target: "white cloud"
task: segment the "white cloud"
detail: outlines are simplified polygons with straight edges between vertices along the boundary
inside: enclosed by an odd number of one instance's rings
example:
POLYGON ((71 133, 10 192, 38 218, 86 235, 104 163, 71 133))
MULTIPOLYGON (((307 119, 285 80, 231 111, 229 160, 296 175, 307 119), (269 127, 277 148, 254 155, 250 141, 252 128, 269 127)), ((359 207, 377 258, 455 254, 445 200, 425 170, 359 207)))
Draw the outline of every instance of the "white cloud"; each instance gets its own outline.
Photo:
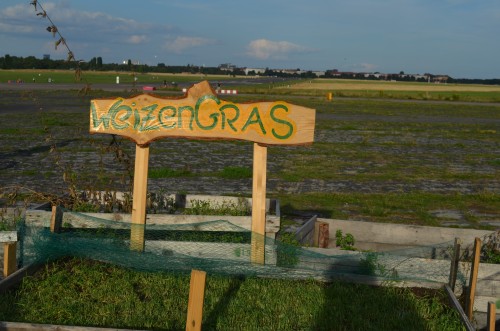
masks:
POLYGON ((166 43, 164 47, 167 50, 174 53, 180 53, 189 48, 197 47, 214 44, 215 41, 212 39, 203 38, 199 37, 195 37, 179 36, 173 40, 166 43))
POLYGON ((251 57, 256 58, 261 60, 265 60, 271 58, 279 59, 286 58, 288 54, 301 52, 308 51, 305 47, 286 41, 272 41, 265 39, 252 40, 247 47, 247 54, 251 57))
POLYGON ((374 70, 378 68, 378 65, 369 63, 361 63, 354 66, 360 70, 360 71, 369 72, 376 71, 374 70))
POLYGON ((128 38, 128 42, 132 44, 139 44, 143 43, 147 41, 147 37, 144 35, 132 35, 128 38))

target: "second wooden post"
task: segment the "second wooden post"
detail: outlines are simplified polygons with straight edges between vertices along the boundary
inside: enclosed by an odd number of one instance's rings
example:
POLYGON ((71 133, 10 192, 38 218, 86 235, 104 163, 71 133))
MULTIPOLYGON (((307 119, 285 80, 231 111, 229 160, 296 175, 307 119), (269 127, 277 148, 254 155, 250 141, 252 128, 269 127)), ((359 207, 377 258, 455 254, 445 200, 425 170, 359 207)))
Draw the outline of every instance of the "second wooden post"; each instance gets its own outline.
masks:
POLYGON ((149 145, 144 146, 136 145, 135 167, 134 172, 133 202, 132 213, 131 236, 131 241, 130 245, 131 249, 140 251, 144 250, 145 241, 144 240, 146 217, 146 206, 147 186, 148 172, 149 150, 149 145))
POLYGON ((266 216, 266 188, 267 166, 267 147, 254 142, 253 157, 253 178, 252 201, 252 224, 251 229, 252 233, 251 244, 251 263, 265 264, 265 238, 266 216))

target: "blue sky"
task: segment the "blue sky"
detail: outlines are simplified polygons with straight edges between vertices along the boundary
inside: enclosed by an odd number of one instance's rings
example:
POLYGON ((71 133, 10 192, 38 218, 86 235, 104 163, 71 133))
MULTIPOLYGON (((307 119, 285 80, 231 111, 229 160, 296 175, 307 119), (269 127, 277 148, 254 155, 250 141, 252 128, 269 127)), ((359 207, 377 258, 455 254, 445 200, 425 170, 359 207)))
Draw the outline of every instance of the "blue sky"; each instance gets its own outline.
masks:
MULTIPOLYGON (((419 73, 448 74, 455 78, 500 78, 500 0, 254 0, 250 1, 138 0, 87 0, 83 1, 53 0, 40 2, 64 37, 77 58, 88 61, 95 56, 101 56, 104 62, 119 62, 130 59, 153 65, 161 62, 170 65, 184 65, 189 64, 213 66, 228 62, 240 66, 263 68, 298 68, 306 70, 338 69, 344 71, 399 73, 419 73)), ((49 25, 47 20, 37 16, 30 0, 0 0, 0 55, 8 54, 22 56, 50 54, 53 59, 66 58, 66 51, 61 47, 55 51, 53 35, 45 30, 49 25)))

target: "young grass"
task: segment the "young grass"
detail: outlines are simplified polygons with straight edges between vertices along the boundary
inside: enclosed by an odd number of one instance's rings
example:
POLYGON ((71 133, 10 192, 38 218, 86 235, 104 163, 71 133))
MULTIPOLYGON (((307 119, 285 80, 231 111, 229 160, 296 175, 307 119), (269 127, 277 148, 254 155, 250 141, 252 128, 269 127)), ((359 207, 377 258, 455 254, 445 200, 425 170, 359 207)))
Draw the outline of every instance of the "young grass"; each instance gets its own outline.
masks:
POLYGON ((189 177, 193 175, 191 171, 188 169, 175 169, 164 167, 160 168, 153 168, 149 169, 148 173, 148 177, 154 179, 164 178, 183 177, 189 177))
POLYGON ((441 194, 422 192, 414 192, 410 193, 375 193, 371 194, 365 193, 310 193, 298 195, 278 195, 282 208, 282 212, 286 214, 292 214, 296 211, 313 211, 327 218, 352 219, 379 222, 386 222, 435 226, 440 224, 432 212, 436 210, 444 210, 451 209, 456 210, 464 215, 469 215, 471 210, 482 213, 494 213, 500 209, 500 198, 497 194, 486 192, 465 195, 459 194, 441 194))
MULTIPOLYGON (((403 328, 407 330, 463 330, 457 313, 442 303, 444 293, 437 291, 431 296, 418 297, 409 289, 374 287, 336 282, 327 284, 311 281, 295 281, 275 279, 241 278, 208 275, 206 287, 202 325, 205 330, 394 330, 403 328)), ((110 265, 75 258, 48 264, 44 270, 31 277, 26 277, 17 291, 0 295, 0 320, 39 323, 122 328, 143 328, 159 330, 184 330, 189 289, 189 276, 182 274, 151 273, 132 271, 110 265)))
POLYGON ((252 169, 245 167, 230 166, 228 167, 224 167, 224 169, 218 174, 221 178, 230 179, 235 179, 252 178, 252 169))

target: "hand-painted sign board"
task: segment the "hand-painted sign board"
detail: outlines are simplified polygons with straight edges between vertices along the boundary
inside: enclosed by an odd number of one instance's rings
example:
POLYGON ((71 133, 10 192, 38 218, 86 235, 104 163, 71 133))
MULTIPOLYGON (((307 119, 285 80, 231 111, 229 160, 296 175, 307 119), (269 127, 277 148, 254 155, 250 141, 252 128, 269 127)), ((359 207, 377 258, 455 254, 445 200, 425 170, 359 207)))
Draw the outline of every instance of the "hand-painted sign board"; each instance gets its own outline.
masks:
POLYGON ((153 141, 166 137, 179 137, 203 139, 228 139, 252 141, 266 145, 300 145, 312 143, 314 138, 315 116, 315 110, 283 102, 233 103, 219 99, 210 86, 208 82, 204 81, 191 87, 184 98, 162 98, 146 94, 139 95, 131 98, 97 99, 91 101, 90 118, 90 133, 107 133, 128 137, 141 146, 146 145, 153 141))

